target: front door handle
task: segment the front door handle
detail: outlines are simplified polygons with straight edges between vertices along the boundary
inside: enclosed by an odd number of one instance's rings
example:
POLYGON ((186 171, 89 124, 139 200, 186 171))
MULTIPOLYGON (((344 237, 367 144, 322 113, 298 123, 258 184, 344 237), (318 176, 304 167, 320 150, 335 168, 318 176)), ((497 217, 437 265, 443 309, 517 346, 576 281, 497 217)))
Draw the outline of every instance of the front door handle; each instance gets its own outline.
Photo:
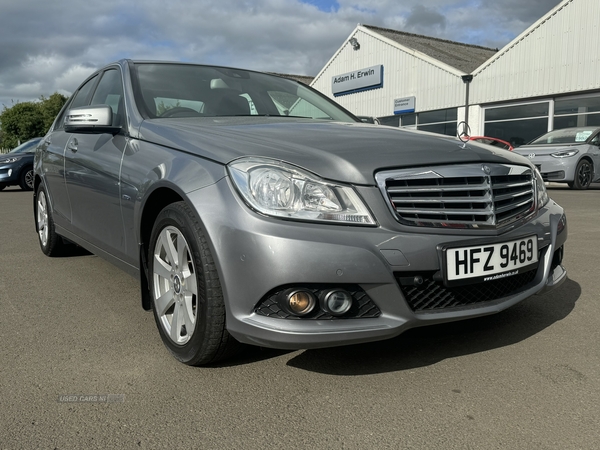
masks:
POLYGON ((74 138, 70 140, 67 146, 72 152, 77 152, 78 148, 78 140, 75 138, 74 138))

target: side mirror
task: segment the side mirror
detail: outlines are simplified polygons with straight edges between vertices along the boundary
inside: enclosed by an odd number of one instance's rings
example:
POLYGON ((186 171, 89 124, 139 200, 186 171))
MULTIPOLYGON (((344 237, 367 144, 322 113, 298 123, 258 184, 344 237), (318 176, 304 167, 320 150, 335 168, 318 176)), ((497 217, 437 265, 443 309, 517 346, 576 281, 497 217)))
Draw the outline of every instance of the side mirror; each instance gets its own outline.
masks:
POLYGON ((65 116, 64 123, 65 132, 76 133, 106 133, 117 134, 122 130, 121 126, 113 126, 113 115, 112 108, 107 105, 96 105, 92 106, 87 106, 70 109, 65 116))

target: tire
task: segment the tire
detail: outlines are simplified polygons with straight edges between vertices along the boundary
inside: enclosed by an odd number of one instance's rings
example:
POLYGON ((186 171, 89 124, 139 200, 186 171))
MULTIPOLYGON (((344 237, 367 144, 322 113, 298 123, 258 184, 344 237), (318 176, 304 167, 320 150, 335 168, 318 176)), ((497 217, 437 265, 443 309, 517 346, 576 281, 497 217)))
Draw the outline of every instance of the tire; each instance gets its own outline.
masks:
POLYGON ((19 181, 19 185, 22 190, 29 191, 33 190, 34 186, 34 173, 32 165, 31 167, 26 167, 22 172, 19 181))
POLYGON ((575 178, 573 182, 572 188, 578 190, 584 190, 588 188, 592 181, 593 169, 592 163, 588 159, 583 159, 578 162, 575 171, 575 178))
POLYGON ((34 214, 38 238, 42 252, 47 256, 54 257, 62 255, 65 245, 61 237, 56 233, 51 209, 49 205, 47 193, 41 183, 38 188, 35 203, 35 209, 34 214))
POLYGON ((154 316, 161 338, 174 357, 185 364, 195 366, 213 363, 233 355, 242 346, 226 331, 224 299, 219 279, 211 253, 197 217, 190 207, 183 202, 178 202, 165 207, 158 215, 151 234, 148 256, 150 292, 154 316))

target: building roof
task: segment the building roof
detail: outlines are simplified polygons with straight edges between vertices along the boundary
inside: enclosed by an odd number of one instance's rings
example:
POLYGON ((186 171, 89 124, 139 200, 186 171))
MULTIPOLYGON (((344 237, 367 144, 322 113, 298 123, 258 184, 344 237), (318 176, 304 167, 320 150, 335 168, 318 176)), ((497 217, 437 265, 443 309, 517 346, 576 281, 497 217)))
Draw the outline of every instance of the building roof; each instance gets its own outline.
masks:
POLYGON ((481 65, 498 52, 498 49, 489 48, 475 45, 467 44, 399 31, 368 25, 362 25, 362 26, 402 45, 427 55, 457 69, 466 73, 470 73, 481 65))
POLYGON ((301 82, 302 83, 308 85, 313 81, 315 77, 311 76, 302 75, 284 74, 272 72, 267 72, 267 73, 278 76, 290 79, 301 82))

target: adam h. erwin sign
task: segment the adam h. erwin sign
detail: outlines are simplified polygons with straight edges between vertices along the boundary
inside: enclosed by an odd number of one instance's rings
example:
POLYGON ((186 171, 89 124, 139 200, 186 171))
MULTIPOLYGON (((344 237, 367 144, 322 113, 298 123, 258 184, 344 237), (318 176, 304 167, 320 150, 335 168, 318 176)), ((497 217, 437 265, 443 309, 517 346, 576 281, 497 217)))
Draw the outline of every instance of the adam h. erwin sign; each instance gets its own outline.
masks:
POLYGON ((378 65, 332 77, 332 92, 334 96, 338 96, 350 94, 356 92, 372 89, 381 88, 383 85, 383 65, 378 65))

